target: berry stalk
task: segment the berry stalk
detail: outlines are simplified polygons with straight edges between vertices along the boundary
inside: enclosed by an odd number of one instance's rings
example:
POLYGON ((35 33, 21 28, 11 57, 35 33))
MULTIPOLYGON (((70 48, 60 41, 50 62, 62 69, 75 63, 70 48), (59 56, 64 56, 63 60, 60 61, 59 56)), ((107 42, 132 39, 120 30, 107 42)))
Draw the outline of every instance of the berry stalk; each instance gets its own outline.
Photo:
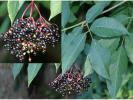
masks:
POLYGON ((24 16, 28 9, 31 7, 32 3, 32 1, 26 8, 23 13, 21 17, 22 20, 24 16))

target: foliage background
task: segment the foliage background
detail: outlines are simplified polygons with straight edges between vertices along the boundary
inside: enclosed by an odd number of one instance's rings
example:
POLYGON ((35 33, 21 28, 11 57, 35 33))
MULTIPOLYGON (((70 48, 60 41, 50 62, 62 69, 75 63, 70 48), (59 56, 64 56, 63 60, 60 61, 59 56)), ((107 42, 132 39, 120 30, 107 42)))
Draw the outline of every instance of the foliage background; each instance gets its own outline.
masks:
MULTIPOLYGON (((82 99, 93 98, 97 99, 104 98, 133 98, 133 60, 132 56, 133 54, 132 50, 133 43, 132 39, 133 37, 132 32, 133 34, 133 1, 107 1, 109 2, 102 1, 96 2, 98 1, 62 1, 62 19, 61 23, 62 29, 62 41, 61 48, 62 52, 61 57, 61 64, 56 62, 53 66, 55 67, 54 71, 60 73, 60 72, 64 73, 74 64, 80 67, 83 72, 85 77, 87 76, 91 77, 92 81, 91 87, 86 91, 79 95, 75 96, 65 97, 60 97, 63 98, 78 98, 82 99)), ((19 74, 25 66, 27 75, 28 84, 29 88, 32 87, 33 83, 39 81, 36 81, 40 73, 37 73, 47 66, 45 64, 39 63, 32 64, 30 63, 25 65, 19 63, 12 66, 14 78, 15 79, 19 78, 19 74)), ((57 94, 53 98, 59 98, 57 94)), ((50 95, 54 95, 56 93, 50 93, 50 95)), ((45 90, 44 95, 45 97, 45 93, 49 90, 45 90)), ((45 79, 48 77, 44 77, 44 81, 45 79)), ((50 96, 46 97, 50 99, 50 96)))

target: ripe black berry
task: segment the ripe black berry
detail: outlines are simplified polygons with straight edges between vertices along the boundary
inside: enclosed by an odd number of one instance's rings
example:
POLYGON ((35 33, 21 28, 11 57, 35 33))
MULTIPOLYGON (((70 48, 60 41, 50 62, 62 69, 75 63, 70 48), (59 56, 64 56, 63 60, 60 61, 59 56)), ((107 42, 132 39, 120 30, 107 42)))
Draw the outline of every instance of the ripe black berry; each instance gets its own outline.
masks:
POLYGON ((87 90, 90 85, 91 81, 90 78, 87 77, 83 78, 83 76, 81 72, 80 73, 79 69, 70 69, 70 70, 65 73, 65 74, 61 76, 61 74, 52 82, 49 84, 53 89, 59 93, 63 95, 61 96, 70 95, 75 95, 80 93, 85 90, 87 90))
POLYGON ((50 45, 54 47, 57 42, 59 41, 58 26, 54 24, 52 24, 48 22, 43 18, 38 9, 35 3, 32 1, 27 7, 22 15, 22 17, 16 20, 8 31, 2 35, 3 39, 4 45, 5 48, 10 51, 10 53, 16 56, 21 61, 23 61, 26 55, 29 55, 29 57, 28 59, 30 63, 32 59, 31 59, 30 55, 36 55, 38 51, 39 52, 45 53, 46 51, 47 45, 50 45), (38 12, 40 16, 36 22, 32 16, 33 10, 32 12, 34 6, 38 12), (31 9, 30 16, 27 18, 23 18, 26 12, 31 6, 32 11, 31 9))

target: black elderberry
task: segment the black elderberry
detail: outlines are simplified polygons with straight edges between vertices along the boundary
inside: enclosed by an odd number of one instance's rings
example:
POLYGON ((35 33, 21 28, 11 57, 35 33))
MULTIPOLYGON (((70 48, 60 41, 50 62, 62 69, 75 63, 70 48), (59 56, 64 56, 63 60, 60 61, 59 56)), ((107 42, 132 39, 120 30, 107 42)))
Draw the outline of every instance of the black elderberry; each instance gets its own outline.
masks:
POLYGON ((65 73, 65 74, 60 77, 60 79, 56 78, 58 79, 56 79, 52 82, 51 82, 50 86, 56 90, 58 92, 62 94, 62 96, 69 95, 73 95, 81 93, 83 91, 88 89, 89 86, 90 88, 90 83, 91 83, 90 79, 85 77, 84 79, 83 76, 81 72, 80 73, 79 69, 74 69, 76 70, 70 70, 65 73), (54 82, 54 86, 53 84, 54 82))
MULTIPOLYGON (((46 51, 47 45, 55 46, 55 45, 59 40, 59 30, 57 25, 56 24, 52 24, 48 22, 43 18, 36 5, 33 1, 26 7, 26 8, 21 17, 15 21, 14 22, 11 27, 7 32, 2 35, 3 39, 4 45, 5 48, 10 51, 10 53, 16 56, 21 61, 23 61, 25 57, 25 55, 29 54, 29 61, 31 61, 30 54, 36 55, 38 51, 39 52, 45 53, 46 51), (30 12, 30 16, 28 18, 24 18, 24 16, 27 10, 31 8, 29 7, 34 8, 35 7, 37 11, 40 16, 37 20, 36 22, 32 16, 33 11, 33 9, 30 12)), ((57 83, 56 85, 58 85, 57 83)))

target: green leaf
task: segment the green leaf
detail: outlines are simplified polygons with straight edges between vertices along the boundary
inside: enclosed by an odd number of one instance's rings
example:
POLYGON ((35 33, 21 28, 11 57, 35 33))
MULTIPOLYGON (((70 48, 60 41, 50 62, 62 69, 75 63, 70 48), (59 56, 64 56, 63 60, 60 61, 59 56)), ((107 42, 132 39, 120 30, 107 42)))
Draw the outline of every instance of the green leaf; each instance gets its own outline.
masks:
POLYGON ((28 68, 28 87, 29 87, 31 83, 38 73, 41 67, 42 67, 42 63, 29 63, 28 68))
MULTIPOLYGON (((118 8, 113 10, 110 14, 110 16, 119 15, 123 14, 129 16, 131 16, 133 12, 132 8, 133 10, 133 5, 130 5, 131 1, 130 3, 128 3, 119 7, 118 8), (127 7, 127 5, 128 5, 128 6, 127 7)), ((114 5, 116 5, 115 3, 114 5)), ((118 5, 118 2, 117 3, 118 5)), ((119 1, 119 3, 120 3, 120 2, 119 1)))
POLYGON ((99 43, 106 48, 108 48, 109 49, 111 53, 115 51, 119 45, 120 38, 115 38, 113 39, 101 39, 97 42, 99 43))
POLYGON ((74 14, 77 13, 81 5, 74 5, 76 6, 71 6, 71 10, 74 14))
POLYGON ((120 22, 124 25, 127 25, 129 21, 129 18, 131 18, 126 15, 122 14, 118 14, 113 16, 112 17, 120 22))
POLYGON ((62 1, 62 19, 61 23, 62 21, 62 26, 65 27, 65 26, 69 20, 70 18, 71 11, 70 10, 69 1, 62 1))
POLYGON ((61 64, 59 63, 55 63, 56 71, 57 72, 61 64))
POLYGON ((132 99, 133 97, 133 90, 129 90, 129 97, 127 98, 132 99))
MULTIPOLYGON (((131 73, 131 76, 128 82, 128 86, 129 90, 133 90, 133 73, 131 73)), ((131 67, 133 67, 132 65, 131 67)))
POLYGON ((71 66, 79 55, 84 48, 85 44, 86 37, 86 33, 83 33, 81 34, 82 31, 79 30, 82 30, 78 27, 79 28, 74 29, 72 33, 69 35, 70 34, 66 35, 66 39, 64 40, 62 40, 62 45, 63 43, 62 48, 62 54, 63 52, 62 57, 62 73, 64 74, 71 66), (77 31, 78 30, 80 31, 77 31))
POLYGON ((90 48, 90 44, 86 43, 84 48, 84 52, 86 56, 88 55, 90 48))
POLYGON ((90 64, 89 54, 86 58, 86 60, 84 66, 84 77, 85 77, 93 73, 93 69, 91 63, 90 64))
POLYGON ((77 19, 71 10, 70 14, 70 18, 69 22, 71 23, 77 20, 77 19))
POLYGON ((60 13, 61 13, 61 1, 59 0, 60 1, 55 1, 51 0, 50 3, 50 8, 51 12, 49 20, 50 20, 54 17, 60 13))
POLYGON ((126 53, 123 47, 120 47, 117 52, 116 50, 112 56, 111 61, 111 63, 109 67, 110 80, 107 80, 107 86, 110 94, 112 98, 116 98, 116 96, 118 92, 118 91, 120 88, 122 84, 122 80, 123 76, 127 69, 128 60, 127 57, 126 53))
POLYGON ((81 34, 82 30, 82 28, 81 27, 77 27, 73 29, 72 32, 68 33, 68 34, 67 36, 64 32, 62 35, 62 57, 64 55, 67 50, 67 47, 68 49, 71 43, 75 38, 77 35, 81 34))
POLYGON ((6 16, 7 10, 7 5, 6 7, 7 3, 8 2, 2 2, 0 5, 0 16, 6 16))
POLYGON ((119 22, 116 20, 112 18, 107 17, 103 17, 101 18, 100 18, 94 21, 92 25, 91 26, 90 30, 95 34, 101 37, 112 37, 124 35, 128 34, 128 32, 126 28, 119 22))
POLYGON ((10 19, 6 18, 5 19, 0 27, 0 34, 6 32, 7 29, 9 25, 9 20, 10 19))
POLYGON ((109 79, 108 66, 110 63, 110 57, 111 55, 108 49, 106 48, 105 48, 99 44, 98 43, 96 40, 93 40, 91 44, 90 51, 89 52, 89 56, 92 67, 96 72, 98 74, 103 77, 107 79, 109 79))
POLYGON ((125 48, 130 61, 133 63, 133 34, 128 35, 125 39, 125 48))
POLYGON ((87 11, 86 17, 86 21, 89 23, 91 23, 97 16, 101 14, 105 7, 107 7, 110 3, 110 1, 101 1, 99 2, 98 2, 87 11))
POLYGON ((14 63, 12 67, 12 69, 14 80, 15 80, 17 76, 18 76, 20 72, 23 67, 23 63, 14 63))
POLYGON ((11 21, 12 24, 17 14, 24 2, 24 0, 16 1, 14 1, 8 0, 7 6, 8 10, 9 17, 11 21))

